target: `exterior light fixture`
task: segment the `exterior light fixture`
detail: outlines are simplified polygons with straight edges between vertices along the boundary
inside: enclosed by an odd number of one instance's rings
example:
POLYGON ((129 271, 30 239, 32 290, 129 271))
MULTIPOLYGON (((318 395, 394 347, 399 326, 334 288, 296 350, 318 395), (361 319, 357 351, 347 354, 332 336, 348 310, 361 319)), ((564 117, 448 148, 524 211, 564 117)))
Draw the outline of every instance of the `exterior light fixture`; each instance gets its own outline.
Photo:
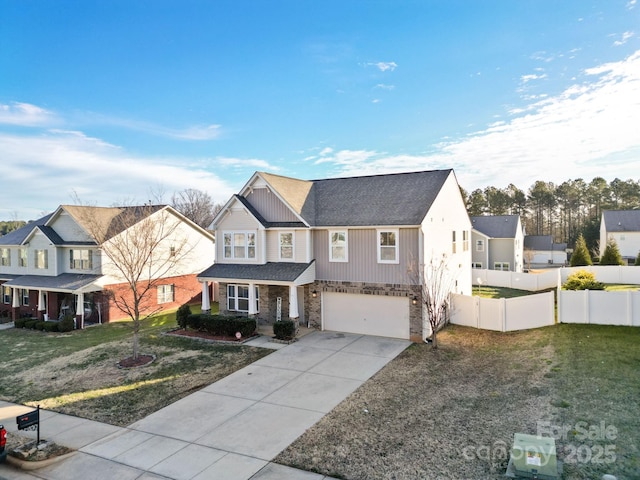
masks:
POLYGON ((317 297, 317 292, 318 291, 314 290, 312 292, 312 297, 315 298, 317 297))
POLYGON ((417 305, 418 301, 417 297, 415 296, 413 296, 411 300, 411 301, 413 305, 417 305))

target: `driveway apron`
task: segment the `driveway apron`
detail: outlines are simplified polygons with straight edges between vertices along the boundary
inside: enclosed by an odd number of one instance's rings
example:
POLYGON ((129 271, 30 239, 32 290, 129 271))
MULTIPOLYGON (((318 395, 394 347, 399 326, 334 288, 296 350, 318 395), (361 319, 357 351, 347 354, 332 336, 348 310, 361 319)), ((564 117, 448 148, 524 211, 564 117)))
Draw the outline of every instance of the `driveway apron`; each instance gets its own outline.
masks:
POLYGON ((270 463, 278 454, 408 346, 410 342, 405 340, 332 332, 312 332, 290 345, 284 346, 265 341, 265 336, 253 342, 256 346, 278 348, 273 353, 203 389, 176 402, 125 428, 120 429, 82 447, 76 455, 58 464, 33 472, 34 478, 53 480, 93 478, 204 480, 261 480, 282 479, 319 480, 327 477, 270 463))

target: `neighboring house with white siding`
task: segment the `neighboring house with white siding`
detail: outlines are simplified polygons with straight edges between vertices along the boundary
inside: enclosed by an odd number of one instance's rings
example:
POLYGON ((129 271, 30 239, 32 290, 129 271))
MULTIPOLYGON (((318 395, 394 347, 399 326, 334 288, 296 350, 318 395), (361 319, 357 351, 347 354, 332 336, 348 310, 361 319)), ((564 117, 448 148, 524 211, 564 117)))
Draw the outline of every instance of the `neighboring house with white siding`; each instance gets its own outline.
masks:
POLYGON ((129 287, 103 250, 104 246, 128 232, 117 228, 119 216, 124 215, 139 222, 148 220, 158 225, 164 225, 170 233, 160 241, 156 254, 172 256, 177 244, 185 245, 184 250, 189 252, 187 261, 175 266, 161 278, 152 278, 157 285, 157 294, 148 307, 155 311, 170 309, 198 298, 201 294, 201 285, 194 275, 210 264, 215 254, 214 236, 186 218, 170 206, 116 207, 98 207, 62 205, 53 212, 0 238, 0 315, 13 318, 28 317, 43 319, 58 319, 68 314, 75 316, 80 327, 86 322, 104 322, 121 318, 125 315, 118 310, 107 292, 116 292, 120 296, 131 295, 129 287), (93 236, 99 231, 104 238, 97 240, 93 236))
POLYGON ((552 235, 526 235, 524 239, 524 255, 527 268, 542 268, 557 267, 566 265, 568 260, 567 247, 567 243, 554 243, 552 235))
POLYGON ((600 250, 599 255, 602 256, 607 244, 611 239, 615 241, 622 256, 629 264, 633 264, 640 250, 640 210, 605 210, 602 214, 600 229, 600 250))
POLYGON ((472 267, 482 269, 523 272, 524 233, 519 215, 497 215, 493 216, 470 216, 472 224, 472 267))
MULTIPOLYGON (((471 294, 470 223, 453 169, 432 171, 306 181, 257 171, 239 192, 231 198, 214 220, 211 227, 217 239, 216 262, 198 276, 207 286, 211 281, 219 284, 220 311, 248 314, 268 323, 288 318, 324 329, 421 340, 430 334, 423 331, 422 302, 410 280, 409 269, 444 256, 457 277, 456 293, 471 294)), ((203 308, 208 307, 208 300, 203 298, 203 308)))

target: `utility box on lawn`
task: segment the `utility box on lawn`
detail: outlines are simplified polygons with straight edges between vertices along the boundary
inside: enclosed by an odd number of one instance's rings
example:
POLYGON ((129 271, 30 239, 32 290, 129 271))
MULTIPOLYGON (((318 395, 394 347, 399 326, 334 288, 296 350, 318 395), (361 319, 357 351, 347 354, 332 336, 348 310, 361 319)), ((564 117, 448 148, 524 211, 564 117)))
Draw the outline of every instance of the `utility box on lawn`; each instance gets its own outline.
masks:
POLYGON ((516 433, 511 451, 510 465, 512 464, 514 474, 519 477, 546 480, 556 480, 560 478, 555 444, 555 439, 548 437, 543 437, 532 435, 516 433))

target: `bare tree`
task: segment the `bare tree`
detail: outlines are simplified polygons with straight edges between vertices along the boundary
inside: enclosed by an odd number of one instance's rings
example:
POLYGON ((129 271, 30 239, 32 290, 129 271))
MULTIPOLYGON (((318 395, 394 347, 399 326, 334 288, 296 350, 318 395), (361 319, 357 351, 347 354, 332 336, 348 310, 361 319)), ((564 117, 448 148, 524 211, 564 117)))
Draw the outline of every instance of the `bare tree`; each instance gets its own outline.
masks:
POLYGON ((194 189, 187 189, 173 194, 171 204, 175 209, 201 227, 207 229, 210 225, 216 215, 222 207, 222 205, 214 204, 209 194, 200 190, 194 189))
POLYGON ((530 248, 524 248, 524 258, 527 264, 527 269, 531 271, 531 265, 535 256, 535 251, 530 248))
POLYGON ((181 223, 177 216, 170 211, 170 207, 154 205, 120 207, 75 207, 71 214, 81 215, 83 224, 90 234, 101 247, 103 272, 127 287, 107 292, 117 308, 132 320, 131 325, 133 332, 133 359, 137 359, 139 354, 139 334, 141 322, 160 310, 156 300, 158 287, 164 283, 166 278, 179 274, 178 270, 185 262, 193 247, 189 243, 187 237, 181 233, 180 227, 181 223))
POLYGON ((445 253, 441 256, 433 256, 428 263, 417 266, 414 261, 409 268, 409 278, 424 309, 426 318, 423 322, 423 332, 427 330, 427 325, 431 332, 431 342, 434 349, 438 349, 437 334, 449 321, 450 315, 450 296, 455 288, 459 270, 453 270, 447 257, 445 253))

